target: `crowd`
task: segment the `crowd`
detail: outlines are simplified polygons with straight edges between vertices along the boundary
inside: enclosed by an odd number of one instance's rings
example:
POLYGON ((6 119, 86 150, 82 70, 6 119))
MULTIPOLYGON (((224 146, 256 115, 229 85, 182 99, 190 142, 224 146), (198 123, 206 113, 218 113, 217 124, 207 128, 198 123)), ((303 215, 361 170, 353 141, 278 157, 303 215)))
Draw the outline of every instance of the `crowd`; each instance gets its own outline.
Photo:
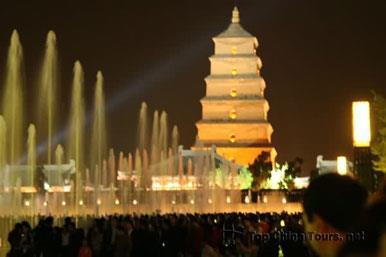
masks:
POLYGON ((298 257, 306 256, 335 257, 371 256, 378 257, 386 256, 386 201, 381 199, 369 204, 366 191, 351 178, 337 175, 324 175, 312 182, 304 196, 304 213, 291 214, 285 213, 237 213, 201 214, 127 215, 121 216, 89 217, 86 224, 77 227, 74 219, 70 217, 66 218, 61 226, 54 225, 54 217, 43 217, 34 229, 26 222, 17 223, 7 238, 11 247, 8 257, 124 257, 223 257, 227 256, 242 257, 277 257, 281 256, 298 257))

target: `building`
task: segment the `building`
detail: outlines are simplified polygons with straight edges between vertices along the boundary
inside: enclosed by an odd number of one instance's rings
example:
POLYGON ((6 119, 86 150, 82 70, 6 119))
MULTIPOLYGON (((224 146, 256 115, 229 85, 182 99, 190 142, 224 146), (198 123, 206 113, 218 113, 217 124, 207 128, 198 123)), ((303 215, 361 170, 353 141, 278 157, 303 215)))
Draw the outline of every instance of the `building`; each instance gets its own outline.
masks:
POLYGON ((277 153, 271 143, 272 125, 266 120, 269 107, 268 101, 264 98, 265 80, 259 75, 263 64, 255 52, 258 45, 258 39, 243 29, 239 22, 239 12, 236 6, 233 11, 231 23, 225 31, 213 38, 215 49, 214 55, 209 58, 211 67, 210 75, 205 78, 206 86, 206 96, 201 100, 202 108, 202 119, 196 124, 198 131, 198 137, 205 147, 216 145, 219 154, 240 164, 245 165, 252 163, 257 156, 263 151, 269 152, 273 162, 277 153))
MULTIPOLYGON (((339 164, 338 160, 324 160, 322 155, 318 155, 317 157, 316 164, 316 168, 318 171, 318 175, 321 175, 329 173, 339 173, 339 164)), ((344 165, 345 167, 345 173, 348 174, 352 174, 353 168, 353 163, 349 161, 345 160, 346 164, 344 165)))

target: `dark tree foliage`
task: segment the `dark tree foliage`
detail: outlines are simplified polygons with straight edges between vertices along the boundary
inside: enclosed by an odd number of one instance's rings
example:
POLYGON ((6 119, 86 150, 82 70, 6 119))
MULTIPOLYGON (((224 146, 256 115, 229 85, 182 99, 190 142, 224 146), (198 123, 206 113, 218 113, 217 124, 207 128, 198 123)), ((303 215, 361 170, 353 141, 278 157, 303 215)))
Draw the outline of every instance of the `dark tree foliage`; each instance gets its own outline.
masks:
POLYGON ((371 146, 372 153, 377 157, 373 162, 375 170, 385 172, 386 174, 386 99, 381 95, 373 91, 373 96, 372 107, 374 116, 375 130, 375 135, 373 138, 371 146))
POLYGON ((268 152, 263 151, 260 155, 257 156, 253 163, 249 165, 248 169, 249 169, 253 176, 252 189, 254 190, 258 190, 260 186, 260 183, 266 179, 270 176, 270 172, 272 169, 272 163, 270 159, 270 153, 268 152))
POLYGON ((284 180, 286 184, 287 184, 289 189, 292 189, 294 186, 294 178, 300 174, 302 169, 303 159, 299 157, 297 157, 292 161, 288 162, 288 167, 285 171, 285 176, 284 180))

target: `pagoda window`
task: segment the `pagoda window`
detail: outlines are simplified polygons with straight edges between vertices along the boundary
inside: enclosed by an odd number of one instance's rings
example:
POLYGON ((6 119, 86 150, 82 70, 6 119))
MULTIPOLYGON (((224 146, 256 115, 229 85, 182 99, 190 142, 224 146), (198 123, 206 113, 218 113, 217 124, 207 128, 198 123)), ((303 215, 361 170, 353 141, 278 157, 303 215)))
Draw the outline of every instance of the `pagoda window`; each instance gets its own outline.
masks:
POLYGON ((229 140, 231 143, 235 143, 236 141, 236 136, 233 134, 232 134, 229 139, 229 140))
POLYGON ((237 91, 234 87, 232 90, 231 88, 230 96, 232 97, 236 97, 237 95, 237 91))
POLYGON ((238 69, 234 68, 231 70, 231 74, 234 76, 238 75, 237 74, 237 70, 238 69))
POLYGON ((229 113, 229 117, 231 120, 235 120, 237 117, 237 115, 236 110, 231 110, 229 113))

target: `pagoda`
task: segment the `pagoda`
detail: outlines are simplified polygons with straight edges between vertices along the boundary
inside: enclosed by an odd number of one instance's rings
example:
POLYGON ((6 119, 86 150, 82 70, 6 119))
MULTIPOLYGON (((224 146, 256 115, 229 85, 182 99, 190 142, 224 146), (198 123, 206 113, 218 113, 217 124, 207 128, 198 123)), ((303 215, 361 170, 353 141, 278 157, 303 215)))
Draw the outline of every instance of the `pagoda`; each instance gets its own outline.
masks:
POLYGON ((263 151, 270 153, 271 162, 275 160, 276 154, 275 148, 271 145, 271 136, 273 129, 267 118, 269 107, 268 101, 264 98, 265 82, 260 75, 262 64, 261 59, 255 54, 258 43, 257 39, 243 28, 239 22, 239 12, 236 6, 233 11, 231 23, 225 31, 213 38, 216 53, 210 57, 210 75, 205 78, 206 86, 206 96, 201 99, 202 109, 202 119, 196 123, 199 140, 207 147, 216 146, 217 153, 242 165, 249 165, 263 151))

